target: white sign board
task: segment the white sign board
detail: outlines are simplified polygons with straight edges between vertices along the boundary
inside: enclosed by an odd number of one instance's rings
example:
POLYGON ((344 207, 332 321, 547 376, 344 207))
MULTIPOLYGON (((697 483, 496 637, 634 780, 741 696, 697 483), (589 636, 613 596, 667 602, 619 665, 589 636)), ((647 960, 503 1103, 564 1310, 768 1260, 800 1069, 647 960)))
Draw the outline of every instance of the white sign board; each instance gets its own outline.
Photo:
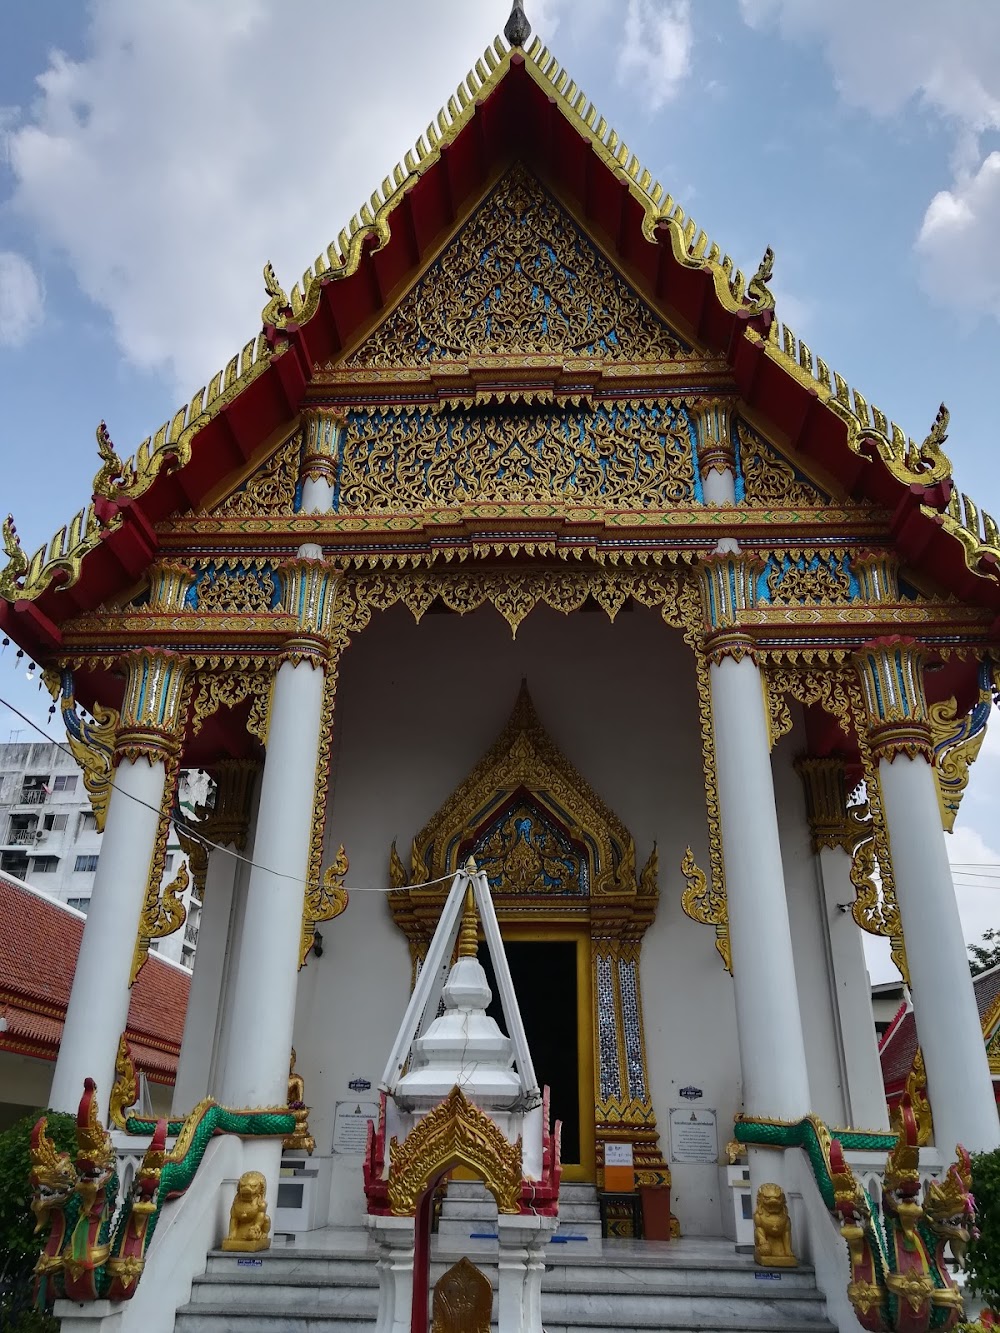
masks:
POLYGON ((673 1108, 670 1112, 670 1144, 671 1160, 675 1162, 700 1163, 717 1163, 719 1154, 716 1110, 711 1109, 687 1107, 673 1108))
POLYGON ((633 1166, 633 1143, 620 1143, 606 1142, 604 1156, 605 1165, 612 1166, 633 1166))
POLYGON ((333 1152, 360 1156, 365 1153, 367 1139, 367 1128, 369 1121, 378 1122, 379 1110, 379 1102, 350 1100, 336 1102, 333 1144, 333 1152))

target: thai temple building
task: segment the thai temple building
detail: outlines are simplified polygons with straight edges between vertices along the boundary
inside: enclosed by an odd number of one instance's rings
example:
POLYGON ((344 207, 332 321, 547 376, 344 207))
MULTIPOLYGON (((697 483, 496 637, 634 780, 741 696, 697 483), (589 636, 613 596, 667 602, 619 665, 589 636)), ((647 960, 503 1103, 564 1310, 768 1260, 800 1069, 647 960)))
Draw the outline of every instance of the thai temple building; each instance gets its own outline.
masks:
POLYGON ((997 527, 953 481, 945 409, 911 439, 778 321, 770 254, 747 279, 637 160, 531 31, 518 0, 507 25, 397 168, 290 291, 267 264, 261 330, 128 459, 101 423, 92 500, 33 556, 6 522, 2 628, 44 669, 105 836, 55 1062, 50 1106, 79 1114, 77 1158, 60 1157, 39 1125, 31 1167, 44 1246, 37 1287, 69 1330, 458 1330, 739 1329, 946 1330, 962 1317, 954 1265, 971 1230, 969 1153, 1000 1146, 997 1104, 945 848, 998 687, 1000 548, 997 527), (215 793, 177 827, 204 899, 171 1117, 138 1117, 128 1014, 153 942, 184 926, 178 885, 162 874, 181 770, 210 772, 215 793), (862 932, 885 937, 912 997, 920 1057, 889 1121, 872 1016, 862 932))

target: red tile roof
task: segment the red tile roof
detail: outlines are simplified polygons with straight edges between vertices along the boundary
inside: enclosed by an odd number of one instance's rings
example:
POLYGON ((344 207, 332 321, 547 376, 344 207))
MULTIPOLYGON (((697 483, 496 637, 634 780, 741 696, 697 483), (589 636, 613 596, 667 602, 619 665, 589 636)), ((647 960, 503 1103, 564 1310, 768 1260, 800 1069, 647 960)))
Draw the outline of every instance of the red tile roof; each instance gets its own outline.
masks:
MULTIPOLYGON (((886 1095, 890 1100, 900 1095, 912 1067, 918 1043, 914 1013, 903 1006, 884 1035, 880 1045, 880 1056, 886 1095)), ((974 978, 974 988, 981 1021, 985 1021, 1000 1001, 1000 966, 974 978)), ((990 1034, 984 1033, 984 1039, 990 1034)))
MULTIPOLYGON (((57 1052, 84 925, 83 916, 0 874, 0 1012, 6 1020, 6 1030, 0 1033, 0 1049, 54 1061, 57 1052)), ((137 1068, 155 1082, 174 1082, 190 986, 190 975, 151 954, 133 987, 126 1033, 137 1068)))

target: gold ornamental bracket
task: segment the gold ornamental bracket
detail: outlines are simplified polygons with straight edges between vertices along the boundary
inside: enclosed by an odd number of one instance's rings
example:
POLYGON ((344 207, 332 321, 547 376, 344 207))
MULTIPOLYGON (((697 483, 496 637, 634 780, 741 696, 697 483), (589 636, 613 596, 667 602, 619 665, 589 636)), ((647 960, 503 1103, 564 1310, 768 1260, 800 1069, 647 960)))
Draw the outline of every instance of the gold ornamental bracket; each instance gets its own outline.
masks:
POLYGON ((109 1100, 109 1118, 114 1128, 124 1131, 126 1127, 127 1113, 139 1100, 139 1082, 131 1049, 123 1032, 120 1038, 115 1063, 115 1081, 112 1087, 109 1100))
POLYGON ((727 971, 732 975, 733 968, 726 894, 710 884, 706 875, 695 862, 692 851, 689 846, 685 851, 681 864, 681 871, 687 886, 682 895, 681 903, 683 912, 694 922, 713 926, 716 934, 716 947, 727 971))
POLYGON ((336 919, 347 908, 349 896, 343 882, 349 870, 349 860, 342 843, 333 861, 324 873, 319 885, 308 885, 305 892, 301 933, 299 970, 306 965, 307 958, 316 943, 317 925, 336 919))

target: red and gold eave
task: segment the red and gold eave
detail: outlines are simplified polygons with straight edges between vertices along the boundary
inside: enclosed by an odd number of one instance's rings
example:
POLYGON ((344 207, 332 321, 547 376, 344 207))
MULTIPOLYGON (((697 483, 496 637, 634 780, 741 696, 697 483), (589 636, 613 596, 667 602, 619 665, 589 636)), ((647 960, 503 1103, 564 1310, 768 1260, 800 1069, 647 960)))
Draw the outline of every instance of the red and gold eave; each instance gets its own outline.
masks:
POLYGON ((454 133, 439 140, 405 181, 392 207, 347 239, 359 252, 314 280, 295 312, 285 305, 263 329, 270 351, 263 369, 197 426, 183 467, 163 466, 145 491, 121 505, 121 522, 108 527, 84 557, 72 586, 57 567, 51 582, 34 600, 0 601, 0 624, 29 654, 43 659, 59 653, 63 621, 128 593, 158 551, 157 525, 173 515, 208 505, 287 433, 317 380, 317 370, 344 357, 377 325, 505 168, 516 159, 523 161, 570 210, 644 298, 703 356, 721 361, 747 411, 790 458, 830 477, 849 496, 890 512, 890 535, 903 562, 964 603, 994 611, 1000 636, 1000 571, 991 553, 972 559, 941 516, 954 488, 950 478, 903 483, 887 464, 874 438, 869 449, 808 376, 776 356, 770 302, 728 297, 718 258, 699 262, 673 216, 650 223, 649 197, 637 187, 633 159, 612 152, 551 80, 534 52, 510 51, 482 84, 482 96, 457 118, 454 133))

